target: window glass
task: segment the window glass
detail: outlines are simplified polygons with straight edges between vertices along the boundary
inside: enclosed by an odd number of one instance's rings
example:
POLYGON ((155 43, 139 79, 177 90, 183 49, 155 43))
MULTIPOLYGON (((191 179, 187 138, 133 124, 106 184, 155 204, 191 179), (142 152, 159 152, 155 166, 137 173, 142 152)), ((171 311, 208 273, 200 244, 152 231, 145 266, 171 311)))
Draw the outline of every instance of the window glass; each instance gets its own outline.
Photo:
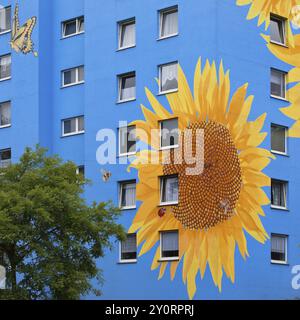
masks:
POLYGON ((160 79, 161 88, 161 92, 165 92, 167 91, 174 90, 178 89, 178 65, 177 63, 174 63, 170 64, 161 66, 160 79))
POLYGON ((277 42, 278 43, 285 44, 285 22, 284 20, 279 18, 271 17, 270 30, 271 41, 277 42))
POLYGON ((178 201, 178 176, 169 176, 167 177, 162 177, 161 180, 161 202, 162 204, 167 203, 177 203, 178 201))
POLYGON ((286 153, 286 128, 281 126, 276 125, 272 125, 271 128, 271 149, 272 151, 276 151, 282 153, 286 153))
POLYGON ((80 82, 84 81, 84 67, 82 66, 81 65, 78 69, 78 81, 80 82))
POLYGON ((178 32, 178 10, 176 9, 168 11, 162 11, 161 14, 161 37, 165 37, 177 34, 178 32))
POLYGON ((64 122, 64 134, 68 134, 76 132, 76 118, 72 119, 66 120, 64 122))
POLYGON ((179 257, 179 242, 178 231, 173 231, 175 232, 162 232, 161 235, 161 250, 162 258, 174 258, 179 257))
POLYGON ((123 155, 133 153, 137 152, 136 151, 136 140, 135 131, 136 127, 134 126, 129 126, 131 127, 126 127, 118 129, 120 130, 119 134, 120 140, 119 142, 120 146, 120 154, 123 155))
POLYGON ((120 207, 123 208, 135 207, 136 205, 136 183, 134 182, 127 182, 125 183, 121 183, 121 196, 120 207))
POLYGON ((271 260, 274 261, 283 262, 287 262, 287 256, 286 249, 287 241, 287 237, 282 235, 272 235, 271 240, 271 260))
POLYGON ((130 21, 132 22, 122 23, 120 25, 120 30, 121 28, 120 34, 120 38, 121 36, 119 43, 120 48, 124 48, 134 46, 136 43, 136 28, 135 21, 130 21))
POLYGON ((72 70, 64 71, 64 85, 68 85, 76 83, 76 69, 70 69, 72 70))
POLYGON ((71 20, 73 21, 65 22, 64 25, 64 36, 69 36, 75 34, 76 34, 77 30, 76 20, 71 20))
POLYGON ((120 101, 134 99, 136 95, 136 79, 135 74, 131 74, 129 75, 120 77, 120 85, 121 89, 120 96, 120 101))
POLYGON ((166 120, 161 122, 160 124, 161 128, 161 147, 164 148, 168 147, 177 146, 179 142, 178 120, 179 119, 169 119, 171 120, 166 120))
POLYGON ((11 123, 11 106, 10 102, 5 102, 7 103, 1 103, 0 106, 0 126, 4 126, 12 124, 11 123))
POLYGON ((4 8, 0 8, 0 33, 2 33, 11 30, 11 7, 8 7, 4 8))
POLYGON ((125 261, 128 260, 136 260, 137 258, 137 243, 136 234, 128 234, 126 240, 121 242, 121 260, 125 261))
POLYGON ((11 55, 0 56, 0 79, 2 79, 9 78, 11 75, 11 55))
POLYGON ((271 95, 283 98, 285 98, 285 85, 286 87, 285 79, 286 75, 285 73, 278 70, 272 69, 271 70, 271 95))
POLYGON ((78 32, 84 32, 84 17, 82 17, 78 19, 78 32))
POLYGON ((83 132, 84 130, 84 117, 79 117, 78 120, 78 130, 79 132, 83 132))
POLYGON ((272 205, 277 207, 286 208, 287 206, 287 199, 286 201, 287 195, 287 183, 283 181, 273 180, 272 179, 271 185, 272 193, 272 197, 271 202, 272 200, 272 205))

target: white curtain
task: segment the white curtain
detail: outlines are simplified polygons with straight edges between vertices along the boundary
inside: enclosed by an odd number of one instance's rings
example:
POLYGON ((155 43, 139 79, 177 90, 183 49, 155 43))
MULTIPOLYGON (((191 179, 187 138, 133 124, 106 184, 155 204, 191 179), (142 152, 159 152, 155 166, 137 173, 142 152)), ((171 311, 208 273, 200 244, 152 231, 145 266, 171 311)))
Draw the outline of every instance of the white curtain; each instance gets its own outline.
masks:
POLYGON ((284 77, 285 77, 283 73, 276 70, 272 70, 271 73, 271 94, 280 97, 284 97, 285 95, 285 82, 284 77))
POLYGON ((121 41, 120 46, 121 48, 125 47, 134 46, 136 41, 136 34, 135 27, 135 23, 129 23, 131 24, 126 24, 122 25, 121 36, 121 41))
POLYGON ((272 252, 276 253, 280 253, 284 254, 286 249, 286 241, 285 237, 276 236, 272 236, 271 247, 272 245, 272 252))
POLYGON ((162 251, 178 251, 178 232, 167 232, 162 234, 162 251))
POLYGON ((121 202, 122 207, 130 207, 135 206, 136 202, 136 184, 134 183, 123 184, 122 187, 122 204, 121 202))
POLYGON ((271 131, 272 137, 271 135, 272 145, 272 150, 274 151, 283 152, 284 154, 286 147, 286 128, 278 126, 272 125, 271 131))
POLYGON ((135 98, 136 94, 136 87, 135 80, 135 76, 129 76, 121 79, 121 94, 120 99, 121 101, 135 98))
POLYGON ((272 184, 272 204, 276 206, 285 207, 286 207, 286 188, 285 183, 281 182, 273 181, 272 184))
POLYGON ((177 34, 178 32, 178 12, 176 11, 172 12, 169 12, 163 13, 162 22, 162 32, 161 36, 164 37, 165 37, 169 35, 177 34))
POLYGON ((5 78, 10 77, 11 73, 11 56, 3 56, 5 57, 1 57, 0 62, 0 78, 5 78))
POLYGON ((121 243, 122 251, 123 255, 125 253, 131 253, 136 252, 137 245, 136 240, 136 236, 135 234, 133 235, 128 235, 126 240, 121 243))
POLYGON ((163 197, 162 202, 174 202, 178 201, 178 177, 171 177, 167 178, 164 178, 163 181, 163 197))
POLYGON ((11 122, 11 114, 10 103, 5 103, 0 105, 0 126, 2 126, 9 125, 11 122))
POLYGON ((166 91, 176 89, 178 88, 178 65, 179 64, 176 63, 167 65, 161 67, 161 91, 166 91))

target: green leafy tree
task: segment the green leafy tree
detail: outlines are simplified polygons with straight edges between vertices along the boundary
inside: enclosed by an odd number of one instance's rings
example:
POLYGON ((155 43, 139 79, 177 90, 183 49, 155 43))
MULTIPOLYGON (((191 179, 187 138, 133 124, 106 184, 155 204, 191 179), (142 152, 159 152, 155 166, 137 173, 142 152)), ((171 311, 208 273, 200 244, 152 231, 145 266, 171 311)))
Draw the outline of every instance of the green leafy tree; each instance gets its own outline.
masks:
POLYGON ((116 221, 120 213, 111 203, 104 203, 87 205, 82 195, 85 185, 89 182, 81 175, 76 174, 76 165, 71 162, 63 163, 58 156, 50 157, 46 156, 46 150, 37 146, 35 150, 27 148, 19 162, 5 169, 0 169, 0 251, 2 255, 2 261, 7 271, 7 290, 0 290, 0 299, 78 299, 83 295, 93 293, 98 295, 102 293, 95 289, 103 281, 101 271, 97 268, 96 259, 103 257, 105 249, 111 249, 111 241, 115 237, 121 241, 125 236, 124 230, 116 221), (95 286, 91 285, 94 279, 98 279, 95 286))

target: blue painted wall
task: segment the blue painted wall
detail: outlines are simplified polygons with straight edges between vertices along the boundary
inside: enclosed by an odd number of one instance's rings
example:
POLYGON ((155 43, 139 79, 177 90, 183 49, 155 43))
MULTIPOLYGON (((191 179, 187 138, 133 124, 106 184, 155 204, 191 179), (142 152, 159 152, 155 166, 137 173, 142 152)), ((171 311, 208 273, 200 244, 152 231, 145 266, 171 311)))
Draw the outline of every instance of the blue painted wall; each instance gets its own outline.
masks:
MULTIPOLYGON (((256 20, 246 21, 248 7, 237 7, 234 0, 153 0, 149 1, 133 0, 27 0, 20 2, 20 22, 34 15, 38 16, 38 24, 33 36, 39 57, 12 54, 12 80, 0 83, 0 101, 12 100, 12 128, 0 129, 0 149, 11 147, 14 161, 21 155, 25 147, 38 143, 49 148, 50 153, 59 154, 64 160, 71 160, 80 165, 85 165, 87 178, 93 180, 93 186, 87 187, 85 195, 89 202, 112 199, 117 205, 118 195, 118 181, 137 179, 136 172, 127 173, 125 165, 104 167, 112 172, 112 178, 107 185, 101 181, 100 165, 96 162, 96 151, 99 145, 95 138, 99 129, 106 128, 117 130, 119 120, 130 121, 143 118, 138 104, 148 105, 144 92, 145 85, 153 92, 159 92, 154 78, 158 76, 158 65, 178 60, 184 69, 191 84, 195 65, 200 55, 204 59, 223 61, 225 68, 231 70, 231 93, 244 83, 249 82, 249 93, 254 95, 255 99, 250 118, 253 120, 266 111, 268 115, 264 130, 269 133, 271 123, 291 126, 291 120, 283 116, 278 109, 288 103, 270 98, 270 67, 288 71, 290 67, 272 56, 260 35, 264 27, 258 28, 256 20), (179 36, 158 42, 158 10, 174 5, 179 5, 179 36), (137 31, 137 44, 135 48, 117 52, 117 22, 132 17, 136 17, 137 31), (117 75, 136 70, 137 80, 137 101, 117 105, 117 75), (85 64, 85 84, 61 90, 61 70, 85 64), (85 134, 61 139, 61 120, 85 114, 85 134), (85 34, 61 40, 61 21, 85 15, 85 34)), ((208 270, 203 281, 198 278, 198 290, 195 299, 292 299, 300 296, 300 292, 291 288, 291 268, 300 262, 300 224, 298 191, 300 187, 300 140, 288 139, 288 156, 278 156, 265 171, 270 177, 289 181, 288 211, 279 211, 265 207, 266 217, 262 221, 268 233, 280 233, 289 235, 288 251, 289 265, 283 266, 270 264, 270 241, 262 246, 248 236, 250 258, 245 262, 237 252, 236 257, 236 281, 234 285, 224 276, 222 293, 215 287, 208 270)), ((167 273, 159 282, 158 273, 149 271, 153 257, 153 252, 142 257, 135 265, 118 265, 118 243, 114 251, 108 252, 105 259, 98 262, 104 273, 105 280, 102 299, 188 299, 187 292, 179 271, 173 283, 167 273)), ((0 36, 0 54, 11 52, 8 43, 10 34, 0 36)), ((125 211, 120 221, 129 228, 136 211, 125 211)), ((264 148, 270 149, 270 135, 263 144, 264 148)), ((2 5, 14 5, 15 1, 1 0, 2 5)), ((159 99, 166 105, 166 99, 161 95, 159 99)))

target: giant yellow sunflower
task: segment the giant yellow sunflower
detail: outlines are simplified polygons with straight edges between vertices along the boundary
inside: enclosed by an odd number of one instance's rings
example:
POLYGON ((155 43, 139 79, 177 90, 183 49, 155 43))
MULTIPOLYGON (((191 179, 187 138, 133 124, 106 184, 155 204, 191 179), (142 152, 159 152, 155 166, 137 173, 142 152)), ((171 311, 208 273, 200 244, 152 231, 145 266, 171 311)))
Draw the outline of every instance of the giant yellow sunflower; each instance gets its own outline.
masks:
POLYGON ((129 169, 132 167, 138 170, 139 182, 137 186, 137 198, 142 202, 129 231, 137 234, 138 245, 142 245, 139 255, 143 255, 159 244, 161 231, 179 230, 179 261, 165 262, 160 260, 160 245, 156 249, 151 270, 159 269, 159 280, 163 276, 169 264, 172 281, 182 260, 182 277, 187 286, 189 297, 193 298, 196 292, 196 281, 199 271, 202 279, 209 268, 214 282, 221 292, 223 272, 234 282, 235 278, 235 251, 237 245, 241 255, 246 259, 248 253, 245 231, 262 244, 269 238, 258 216, 264 216, 263 206, 269 204, 269 200, 262 188, 270 185, 270 178, 261 172, 269 163, 272 156, 270 152, 259 147, 266 137, 266 133, 261 132, 267 114, 262 115, 254 121, 248 121, 248 116, 252 106, 253 96, 247 97, 247 84, 240 87, 233 95, 230 102, 230 83, 229 72, 225 73, 221 62, 218 73, 215 64, 207 61, 202 71, 200 59, 195 70, 194 85, 194 95, 192 94, 185 76, 180 66, 178 72, 179 92, 167 95, 170 111, 162 106, 150 91, 146 88, 146 94, 154 111, 142 106, 145 121, 134 121, 138 129, 142 129, 148 134, 140 135, 140 139, 146 141, 152 136, 150 148, 139 153, 129 169), (158 130, 160 121, 177 117, 181 135, 188 127, 194 135, 197 129, 204 129, 204 171, 196 176, 186 174, 187 163, 175 164, 175 150, 170 154, 159 150, 160 140, 158 130), (160 214, 160 195, 159 177, 178 173, 179 204, 165 207, 165 215, 160 214), (160 160, 153 163, 147 162, 150 158, 160 160), (169 157, 171 162, 164 161, 169 157))
MULTIPOLYGON (((294 17, 294 10, 295 6, 300 5, 300 0, 237 0, 237 5, 241 5, 241 6, 250 4, 250 8, 248 14, 247 19, 250 20, 258 17, 258 25, 265 23, 266 30, 270 26, 270 15, 273 14, 278 15, 292 21, 294 17)), ((294 45, 293 40, 292 32, 290 23, 287 24, 288 30, 287 28, 287 33, 289 44, 294 45)))
POLYGON ((297 83, 292 87, 287 92, 288 99, 291 104, 289 107, 280 109, 284 114, 290 118, 296 121, 293 126, 289 130, 289 137, 300 137, 300 106, 299 108, 300 100, 300 34, 294 35, 294 40, 295 46, 292 48, 285 48, 280 46, 272 45, 269 40, 269 36, 263 36, 267 43, 269 50, 279 59, 295 67, 289 72, 287 79, 287 83, 297 83))

